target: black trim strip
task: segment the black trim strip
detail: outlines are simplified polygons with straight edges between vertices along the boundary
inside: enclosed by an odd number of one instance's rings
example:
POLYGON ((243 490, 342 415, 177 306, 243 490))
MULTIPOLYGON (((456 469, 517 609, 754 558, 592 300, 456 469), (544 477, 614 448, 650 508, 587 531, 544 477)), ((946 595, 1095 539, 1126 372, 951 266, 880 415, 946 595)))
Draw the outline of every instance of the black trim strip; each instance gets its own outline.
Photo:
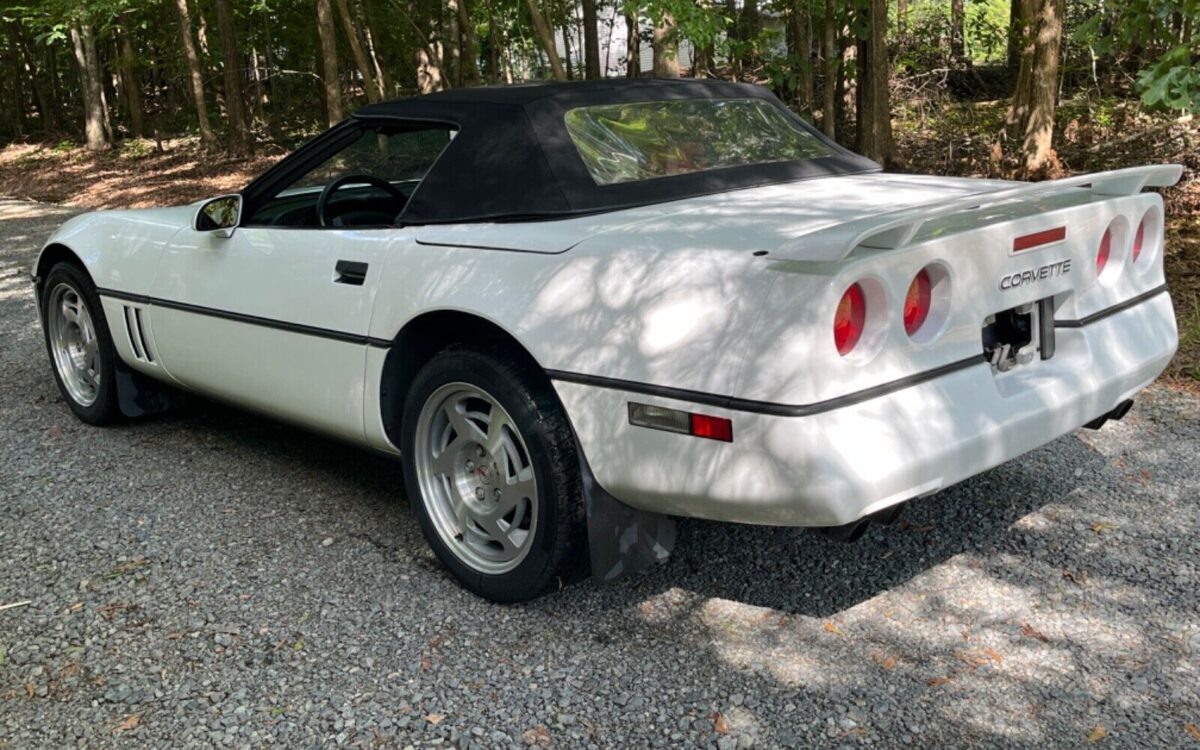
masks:
POLYGON ((982 354, 873 387, 816 403, 792 405, 738 398, 599 376, 547 369, 547 375, 555 380, 678 400, 736 411, 784 417, 810 416, 846 407, 896 392, 986 362, 982 354))
POLYGON ((1168 291, 1167 283, 1157 287, 1123 302, 1080 319, 1072 320, 1055 320, 1055 328, 1080 328, 1096 322, 1130 308, 1168 291))
POLYGON ((96 289, 99 295, 141 304, 171 309, 295 333, 349 343, 389 349, 393 342, 387 339, 382 339, 356 334, 229 311, 135 294, 109 289, 96 289))

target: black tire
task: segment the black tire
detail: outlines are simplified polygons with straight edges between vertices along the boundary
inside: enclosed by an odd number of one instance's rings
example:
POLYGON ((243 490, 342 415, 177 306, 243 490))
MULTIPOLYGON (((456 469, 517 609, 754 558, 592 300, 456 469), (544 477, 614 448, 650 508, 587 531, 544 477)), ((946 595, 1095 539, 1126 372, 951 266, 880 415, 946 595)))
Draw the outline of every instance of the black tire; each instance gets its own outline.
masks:
POLYGON ((116 382, 116 354, 100 300, 94 284, 84 270, 74 263, 62 262, 52 267, 43 284, 41 295, 41 313, 44 339, 54 377, 65 402, 75 415, 83 422, 94 425, 112 424, 123 419, 119 406, 116 382), (95 400, 89 404, 82 404, 74 398, 64 383, 55 361, 50 338, 49 309, 52 293, 60 284, 66 284, 80 297, 92 319, 98 346, 99 378, 95 400))
POLYGON ((434 356, 417 374, 406 397, 403 415, 401 447, 408 498, 426 539, 444 566, 469 590, 494 602, 509 603, 525 601, 541 596, 571 580, 581 570, 586 556, 586 514, 577 443, 566 417, 543 372, 499 349, 484 352, 455 346, 434 356), (445 544, 435 527, 418 479, 415 457, 416 435, 420 412, 428 399, 441 387, 451 383, 467 383, 491 394, 510 415, 525 442, 538 484, 537 526, 525 558, 511 571, 500 574, 484 574, 465 563, 445 544))

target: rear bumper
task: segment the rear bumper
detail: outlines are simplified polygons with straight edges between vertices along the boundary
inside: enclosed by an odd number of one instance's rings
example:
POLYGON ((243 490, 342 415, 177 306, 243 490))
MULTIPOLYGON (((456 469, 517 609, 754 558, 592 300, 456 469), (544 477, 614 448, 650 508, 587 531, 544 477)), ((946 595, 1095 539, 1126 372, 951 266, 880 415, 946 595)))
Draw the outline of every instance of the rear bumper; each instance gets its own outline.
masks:
POLYGON ((1058 329, 1055 357, 997 375, 983 362, 865 400, 807 416, 782 416, 725 409, 662 396, 561 380, 553 380, 597 481, 612 495, 637 509, 724 521, 786 526, 834 526, 846 524, 909 499, 937 491, 1028 452, 1105 414, 1149 384, 1164 370, 1177 348, 1177 330, 1169 296, 1164 293, 1080 327, 1058 329), (722 443, 631 426, 626 416, 629 400, 732 418, 734 442, 722 443))

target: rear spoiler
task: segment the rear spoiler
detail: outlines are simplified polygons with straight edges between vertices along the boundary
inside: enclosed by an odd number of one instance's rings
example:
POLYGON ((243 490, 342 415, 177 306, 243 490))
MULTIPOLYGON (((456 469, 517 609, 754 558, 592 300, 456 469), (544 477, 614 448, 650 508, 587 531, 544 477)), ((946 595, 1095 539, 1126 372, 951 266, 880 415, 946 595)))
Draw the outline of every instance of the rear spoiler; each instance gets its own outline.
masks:
POLYGON ((1134 195, 1149 187, 1168 187, 1178 183, 1184 169, 1179 165, 1153 165, 1116 170, 1036 183, 1026 183, 989 192, 976 193, 851 221, 788 240, 770 255, 771 259, 813 262, 836 262, 847 258, 860 247, 874 249, 898 249, 908 245, 927 221, 1012 201, 1026 200, 1089 186, 1093 195, 1109 197, 1134 195))

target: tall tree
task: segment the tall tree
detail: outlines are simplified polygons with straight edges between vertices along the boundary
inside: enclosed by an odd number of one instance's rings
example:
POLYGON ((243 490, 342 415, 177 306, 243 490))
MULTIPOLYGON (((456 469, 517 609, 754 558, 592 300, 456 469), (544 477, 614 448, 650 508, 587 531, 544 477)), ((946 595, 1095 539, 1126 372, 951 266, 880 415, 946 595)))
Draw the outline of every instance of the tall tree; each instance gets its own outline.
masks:
POLYGON ((478 85, 482 80, 479 68, 475 29, 470 10, 467 0, 447 0, 456 6, 459 21, 460 35, 459 43, 461 47, 460 62, 462 69, 462 77, 465 85, 478 85))
POLYGON ((235 31, 235 18, 229 0, 214 0, 221 46, 223 66, 226 111, 230 130, 232 151, 237 154, 245 154, 254 151, 248 122, 245 109, 241 70, 242 63, 235 31))
POLYGON ((526 0, 538 41, 548 59, 555 80, 567 80, 565 69, 558 54, 553 33, 546 21, 544 16, 538 7, 537 0, 526 0))
POLYGON ((950 54, 952 61, 958 63, 965 60, 965 13, 964 0, 951 0, 950 54))
POLYGON ((862 6, 864 13, 862 21, 867 33, 859 41, 858 60, 859 80, 857 84, 857 148, 860 153, 880 163, 886 163, 892 156, 892 136, 889 86, 890 76, 890 66, 886 41, 887 14, 888 0, 867 0, 862 6))
POLYGON ((362 79, 366 95, 369 102, 374 103, 382 100, 382 91, 378 86, 369 60, 359 33, 357 25, 351 13, 347 0, 336 0, 336 8, 351 49, 352 57, 362 79))
POLYGON ((639 16, 636 5, 627 5, 624 14, 627 30, 626 78, 640 78, 641 70, 640 47, 641 40, 639 21, 639 16))
POLYGON ((797 61, 795 98, 797 105, 801 112, 811 113, 814 89, 813 85, 811 12, 809 0, 793 0, 789 15, 789 34, 787 35, 790 55, 797 61))
POLYGON ((328 121, 331 126, 341 121, 345 118, 340 86, 340 78, 336 45, 336 34, 330 0, 316 0, 318 41, 321 55, 321 79, 328 121))
POLYGON ((600 63, 598 33, 598 22, 596 0, 582 0, 585 77, 591 81, 602 77, 600 63))
POLYGON ((70 27, 70 35, 77 64, 79 68, 81 85, 84 102, 86 148, 90 150, 103 150, 111 145, 105 126, 100 77, 101 73, 98 66, 93 31, 90 22, 76 20, 70 27))
POLYGON ((134 138, 142 138, 144 134, 144 107, 138 78, 135 71, 135 62, 136 58, 129 29, 132 13, 128 10, 124 10, 120 14, 116 31, 119 47, 119 70, 130 118, 130 131, 134 138))
POLYGON ((825 0, 821 46, 821 54, 823 61, 822 106, 822 130, 829 138, 836 137, 836 113, 837 83, 841 56, 838 52, 838 25, 836 0, 825 0))
POLYGON ((1057 165, 1057 158, 1053 148, 1053 131, 1058 89, 1063 27, 1064 0, 1024 0, 1022 15, 1024 22, 1019 74, 1008 119, 1010 134, 1021 141, 1021 152, 1024 169, 1031 174, 1047 172, 1057 165))
POLYGON ((678 78, 680 74, 678 59, 678 46, 675 22, 673 16, 668 12, 664 12, 653 30, 652 48, 653 54, 653 75, 658 78, 678 78))
POLYGON ((185 59, 188 68, 192 99, 196 109, 202 143, 209 147, 215 143, 215 137, 208 120, 202 71, 199 57, 193 37, 190 13, 187 0, 175 0, 175 6, 178 14, 180 38, 185 59))

